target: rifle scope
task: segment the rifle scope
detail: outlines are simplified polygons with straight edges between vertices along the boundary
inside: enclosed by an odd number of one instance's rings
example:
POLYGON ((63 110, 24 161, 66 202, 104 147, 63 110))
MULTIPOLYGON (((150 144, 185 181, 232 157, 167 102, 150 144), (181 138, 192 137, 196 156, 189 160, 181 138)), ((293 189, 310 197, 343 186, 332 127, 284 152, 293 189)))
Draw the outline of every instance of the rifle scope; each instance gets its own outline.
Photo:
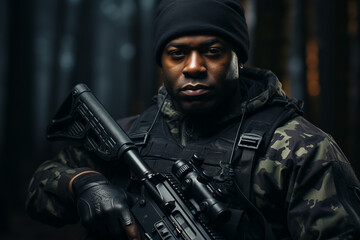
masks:
POLYGON ((216 223, 221 223, 225 222, 229 220, 231 216, 231 211, 221 202, 217 200, 214 196, 215 192, 211 186, 203 179, 201 177, 200 171, 203 170, 199 167, 195 166, 192 160, 186 162, 182 160, 178 160, 173 164, 172 168, 172 172, 175 176, 181 182, 181 186, 184 193, 193 198, 198 205, 200 210, 211 224, 216 223))

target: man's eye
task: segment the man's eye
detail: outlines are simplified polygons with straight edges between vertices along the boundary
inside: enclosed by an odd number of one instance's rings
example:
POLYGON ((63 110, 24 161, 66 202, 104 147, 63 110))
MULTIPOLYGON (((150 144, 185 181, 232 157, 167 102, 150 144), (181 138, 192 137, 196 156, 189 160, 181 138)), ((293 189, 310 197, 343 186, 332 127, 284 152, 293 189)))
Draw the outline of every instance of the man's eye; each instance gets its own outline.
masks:
POLYGON ((207 50, 207 54, 212 55, 220 55, 222 52, 223 51, 219 48, 211 47, 213 48, 210 48, 207 50))
POLYGON ((171 50, 170 52, 169 50, 169 55, 171 55, 173 57, 181 57, 185 55, 184 51, 180 50, 171 50))

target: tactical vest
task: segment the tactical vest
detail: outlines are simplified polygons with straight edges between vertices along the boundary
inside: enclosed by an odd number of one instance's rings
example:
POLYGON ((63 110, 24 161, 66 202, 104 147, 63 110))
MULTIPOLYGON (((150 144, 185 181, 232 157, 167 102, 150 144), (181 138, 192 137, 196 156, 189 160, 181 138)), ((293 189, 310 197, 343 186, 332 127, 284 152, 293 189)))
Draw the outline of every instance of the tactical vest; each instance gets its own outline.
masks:
POLYGON ((245 115, 243 119, 239 118, 238 120, 231 124, 214 136, 182 147, 174 138, 170 132, 166 123, 159 110, 158 106, 154 104, 143 113, 137 120, 129 135, 132 140, 138 145, 142 158, 155 172, 164 173, 170 173, 174 162, 181 159, 187 161, 195 154, 200 155, 204 160, 202 166, 206 175, 215 179, 222 175, 222 179, 229 179, 230 171, 233 171, 230 186, 228 181, 217 183, 225 194, 235 189, 233 185, 234 180, 239 190, 236 194, 232 191, 232 198, 227 198, 227 203, 229 207, 233 209, 233 216, 229 223, 223 225, 224 232, 228 232, 230 236, 236 234, 240 239, 244 239, 250 235, 257 236, 259 229, 252 228, 253 233, 249 233, 249 229, 255 224, 245 223, 245 219, 254 218, 253 222, 258 222, 262 226, 260 230, 266 237, 263 239, 273 239, 272 233, 265 219, 257 208, 252 204, 253 198, 251 190, 253 169, 257 159, 265 154, 273 134, 276 129, 284 124, 291 119, 301 114, 301 105, 292 100, 281 98, 275 98, 268 104, 256 111, 245 115), (233 156, 232 164, 230 167, 229 163, 231 156, 233 156), (233 153, 234 140, 236 143, 236 147, 233 153), (241 129, 238 128, 241 121, 241 129), (248 213, 244 216, 244 211, 248 213))

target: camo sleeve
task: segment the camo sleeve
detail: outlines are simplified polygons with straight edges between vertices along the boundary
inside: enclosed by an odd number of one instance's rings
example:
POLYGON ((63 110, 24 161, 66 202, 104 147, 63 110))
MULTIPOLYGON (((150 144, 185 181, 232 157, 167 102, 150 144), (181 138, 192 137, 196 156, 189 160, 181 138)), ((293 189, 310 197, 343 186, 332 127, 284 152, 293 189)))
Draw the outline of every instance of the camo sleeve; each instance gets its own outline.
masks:
POLYGON ((260 160, 259 164, 256 168, 256 172, 254 180, 255 198, 258 205, 272 224, 274 230, 279 238, 289 235, 294 239, 360 239, 360 184, 345 156, 331 137, 317 128, 301 117, 298 117, 279 129, 275 133, 266 157, 260 160))
MULTIPOLYGON (((44 162, 40 165, 33 175, 29 185, 26 203, 26 208, 28 213, 32 218, 41 222, 55 226, 60 226, 77 222, 78 218, 74 201, 69 191, 69 181, 76 175, 81 172, 89 170, 95 170, 100 172, 110 180, 114 180, 115 173, 121 176, 116 178, 118 183, 126 183, 128 176, 128 172, 126 168, 117 168, 111 163, 107 163, 92 154, 88 153, 83 147, 77 146, 66 146, 52 159, 44 162)), ((117 120, 119 124, 128 134, 138 117, 138 115, 128 117, 117 120)))
POLYGON ((73 199, 69 191, 69 182, 72 177, 81 172, 88 170, 99 170, 93 157, 79 147, 69 146, 61 150, 57 156, 54 159, 43 162, 38 168, 33 175, 29 185, 26 205, 27 211, 31 217, 44 223, 56 226, 60 226, 71 223, 75 223, 78 219, 73 199))

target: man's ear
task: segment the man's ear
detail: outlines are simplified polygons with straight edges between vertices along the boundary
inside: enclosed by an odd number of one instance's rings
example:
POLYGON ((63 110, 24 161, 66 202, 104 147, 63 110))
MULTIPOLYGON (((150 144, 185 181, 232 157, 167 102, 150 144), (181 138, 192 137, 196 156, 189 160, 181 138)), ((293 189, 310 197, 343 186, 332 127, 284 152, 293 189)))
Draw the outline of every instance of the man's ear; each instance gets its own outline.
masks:
POLYGON ((226 79, 238 79, 239 77, 239 71, 240 66, 237 54, 233 51, 232 50, 231 56, 231 60, 227 76, 226 75, 226 79))

